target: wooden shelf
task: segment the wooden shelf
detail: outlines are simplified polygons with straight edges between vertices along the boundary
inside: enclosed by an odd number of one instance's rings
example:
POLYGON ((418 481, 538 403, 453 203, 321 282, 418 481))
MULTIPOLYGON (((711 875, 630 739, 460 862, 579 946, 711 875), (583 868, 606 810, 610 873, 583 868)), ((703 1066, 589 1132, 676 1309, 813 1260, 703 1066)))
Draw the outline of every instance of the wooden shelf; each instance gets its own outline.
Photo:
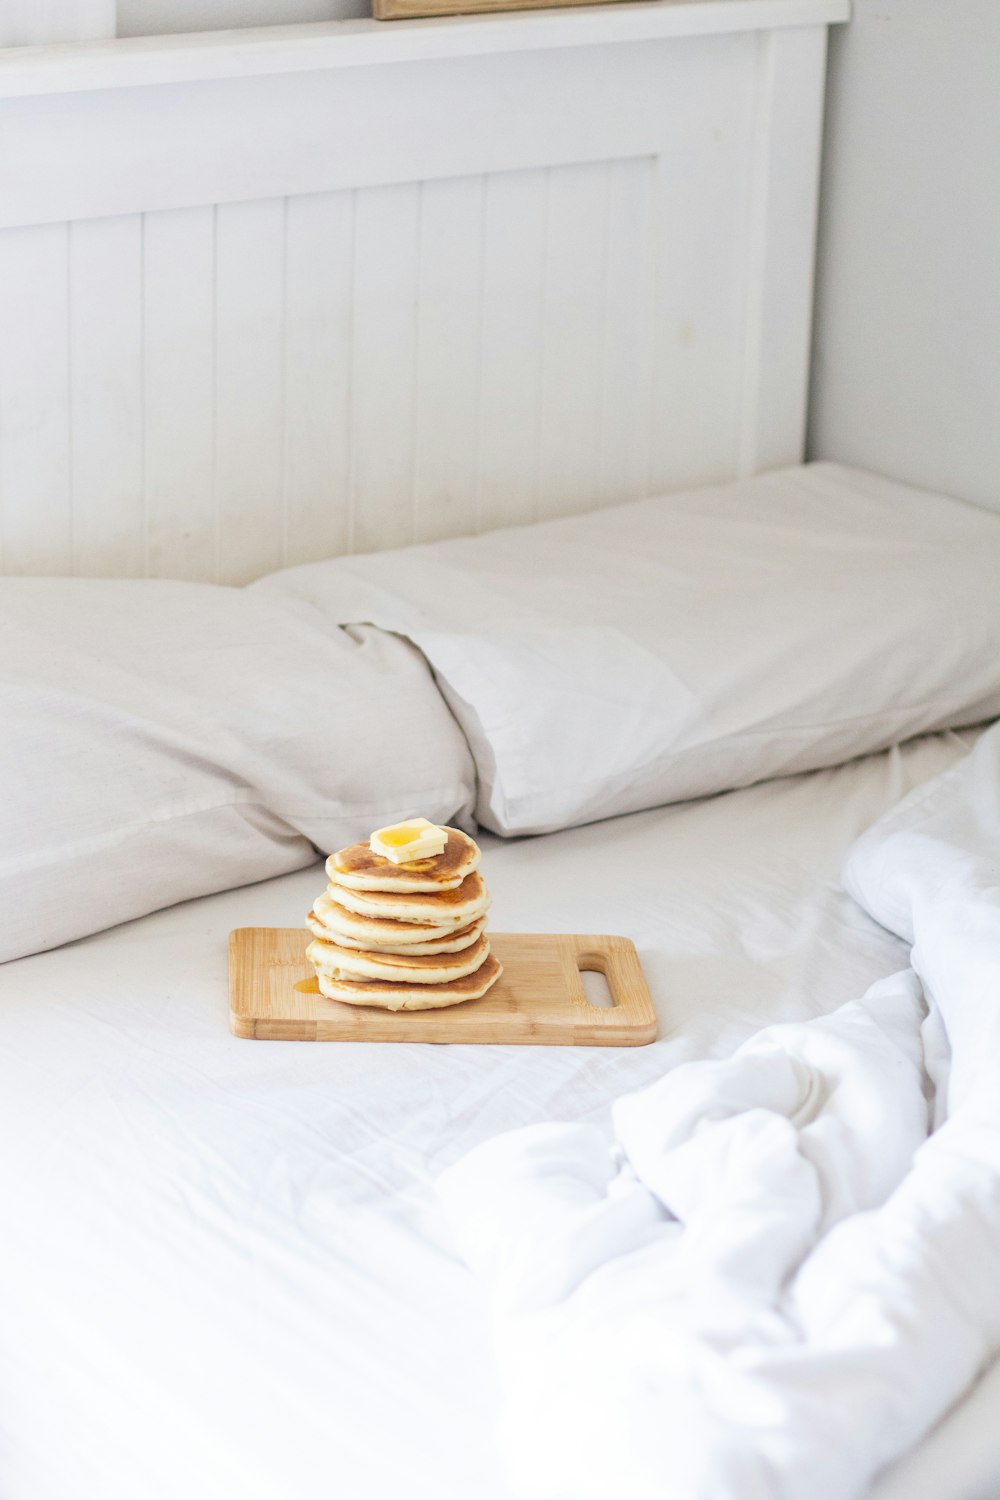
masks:
POLYGON ((0 99, 315 71, 420 60, 599 45, 844 22, 850 17, 850 0, 621 0, 614 4, 586 8, 488 14, 385 23, 366 19, 229 31, 13 48, 0 53, 0 99))

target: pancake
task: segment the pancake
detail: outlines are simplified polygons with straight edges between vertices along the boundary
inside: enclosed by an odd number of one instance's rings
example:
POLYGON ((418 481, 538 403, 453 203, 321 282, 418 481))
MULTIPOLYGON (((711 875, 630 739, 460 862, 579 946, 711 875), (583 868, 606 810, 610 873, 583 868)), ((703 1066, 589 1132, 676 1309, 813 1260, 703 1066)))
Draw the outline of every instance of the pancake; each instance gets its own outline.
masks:
POLYGON ((343 888, 399 893, 414 892, 433 892, 458 888, 466 877, 478 868, 480 861, 480 850, 474 841, 460 830, 445 827, 447 841, 444 851, 439 855, 398 864, 372 852, 367 843, 357 843, 331 854, 326 865, 328 877, 343 888))
POLYGON ((342 938, 352 939, 363 949, 376 951, 386 945, 401 947, 428 942, 455 938, 469 927, 469 922, 462 916, 434 925, 370 917, 350 911, 333 898, 328 889, 315 900, 313 914, 336 942, 340 942, 342 938))
POLYGON ((474 872, 465 878, 457 888, 441 890, 434 894, 421 892, 403 893, 364 890, 360 891, 342 886, 337 879, 332 879, 327 894, 339 905, 356 914, 412 924, 443 925, 466 925, 482 916, 488 908, 490 899, 479 873, 474 872))
POLYGON ((441 985, 464 978, 478 970, 489 955, 489 943, 482 935, 472 946, 458 953, 431 955, 389 955, 346 948, 320 939, 314 940, 307 949, 306 955, 320 976, 334 980, 373 980, 404 984, 441 985))
POLYGON ((475 973, 443 984, 426 985, 371 981, 329 980, 319 973, 317 980, 320 992, 328 998, 353 1005, 368 1006, 394 1011, 442 1008, 482 997, 503 973, 500 963, 491 952, 475 973))
MULTIPOLYGON (((485 918, 452 932, 420 941, 400 942, 377 941, 371 935, 360 938, 331 926, 324 918, 323 911, 334 905, 325 894, 316 900, 314 908, 306 917, 306 924, 318 938, 335 943, 342 947, 363 951, 375 950, 381 953, 406 955, 452 953, 461 951, 473 945, 485 930, 485 918)), ((345 911, 344 918, 360 923, 370 923, 373 928, 395 928, 405 924, 380 923, 375 919, 358 917, 345 911)), ((433 930, 426 927, 417 927, 418 932, 425 933, 433 930)))

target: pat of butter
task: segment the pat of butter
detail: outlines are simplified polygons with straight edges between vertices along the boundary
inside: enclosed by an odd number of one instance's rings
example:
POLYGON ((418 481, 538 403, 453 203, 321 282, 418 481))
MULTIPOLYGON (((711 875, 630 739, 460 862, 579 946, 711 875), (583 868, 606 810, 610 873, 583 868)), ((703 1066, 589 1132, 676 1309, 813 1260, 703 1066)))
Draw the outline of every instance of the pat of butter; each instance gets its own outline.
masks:
POLYGON ((443 852, 447 843, 447 831, 421 817, 377 830, 370 838, 369 845, 372 852, 385 858, 396 865, 432 857, 443 852))

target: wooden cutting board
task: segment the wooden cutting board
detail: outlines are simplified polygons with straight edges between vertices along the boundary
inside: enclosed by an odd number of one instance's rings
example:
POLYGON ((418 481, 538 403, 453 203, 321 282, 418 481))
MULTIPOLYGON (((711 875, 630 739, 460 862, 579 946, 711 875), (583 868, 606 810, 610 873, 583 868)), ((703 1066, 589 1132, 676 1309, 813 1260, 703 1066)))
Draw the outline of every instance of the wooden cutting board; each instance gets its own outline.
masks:
POLYGON ((489 933, 490 944, 505 971, 483 998, 439 1010, 396 1012, 349 1005, 327 999, 316 989, 314 972, 304 955, 312 935, 306 929, 242 928, 231 933, 229 953, 231 1031, 240 1038, 276 1040, 467 1043, 627 1046, 647 1045, 656 1038, 656 1017, 634 945, 624 937, 489 933), (589 1004, 580 977, 581 968, 605 974, 614 1004, 610 1009, 589 1004))

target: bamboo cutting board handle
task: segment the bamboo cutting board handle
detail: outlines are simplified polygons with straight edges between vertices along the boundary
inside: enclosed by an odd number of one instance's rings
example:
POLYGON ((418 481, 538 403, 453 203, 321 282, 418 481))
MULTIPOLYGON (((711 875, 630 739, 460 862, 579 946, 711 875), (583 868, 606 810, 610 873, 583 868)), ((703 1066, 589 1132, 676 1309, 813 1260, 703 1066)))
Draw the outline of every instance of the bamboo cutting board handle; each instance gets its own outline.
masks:
MULTIPOLYGON (((572 938, 577 971, 596 971, 606 978, 614 1008, 619 1011, 623 1024, 641 1031, 648 1029, 651 1019, 655 1030, 655 1015, 638 954, 633 943, 625 938, 613 936, 590 937, 576 936, 572 938)), ((594 1009, 603 1010, 590 1004, 581 983, 580 988, 592 1023, 594 1009)))

